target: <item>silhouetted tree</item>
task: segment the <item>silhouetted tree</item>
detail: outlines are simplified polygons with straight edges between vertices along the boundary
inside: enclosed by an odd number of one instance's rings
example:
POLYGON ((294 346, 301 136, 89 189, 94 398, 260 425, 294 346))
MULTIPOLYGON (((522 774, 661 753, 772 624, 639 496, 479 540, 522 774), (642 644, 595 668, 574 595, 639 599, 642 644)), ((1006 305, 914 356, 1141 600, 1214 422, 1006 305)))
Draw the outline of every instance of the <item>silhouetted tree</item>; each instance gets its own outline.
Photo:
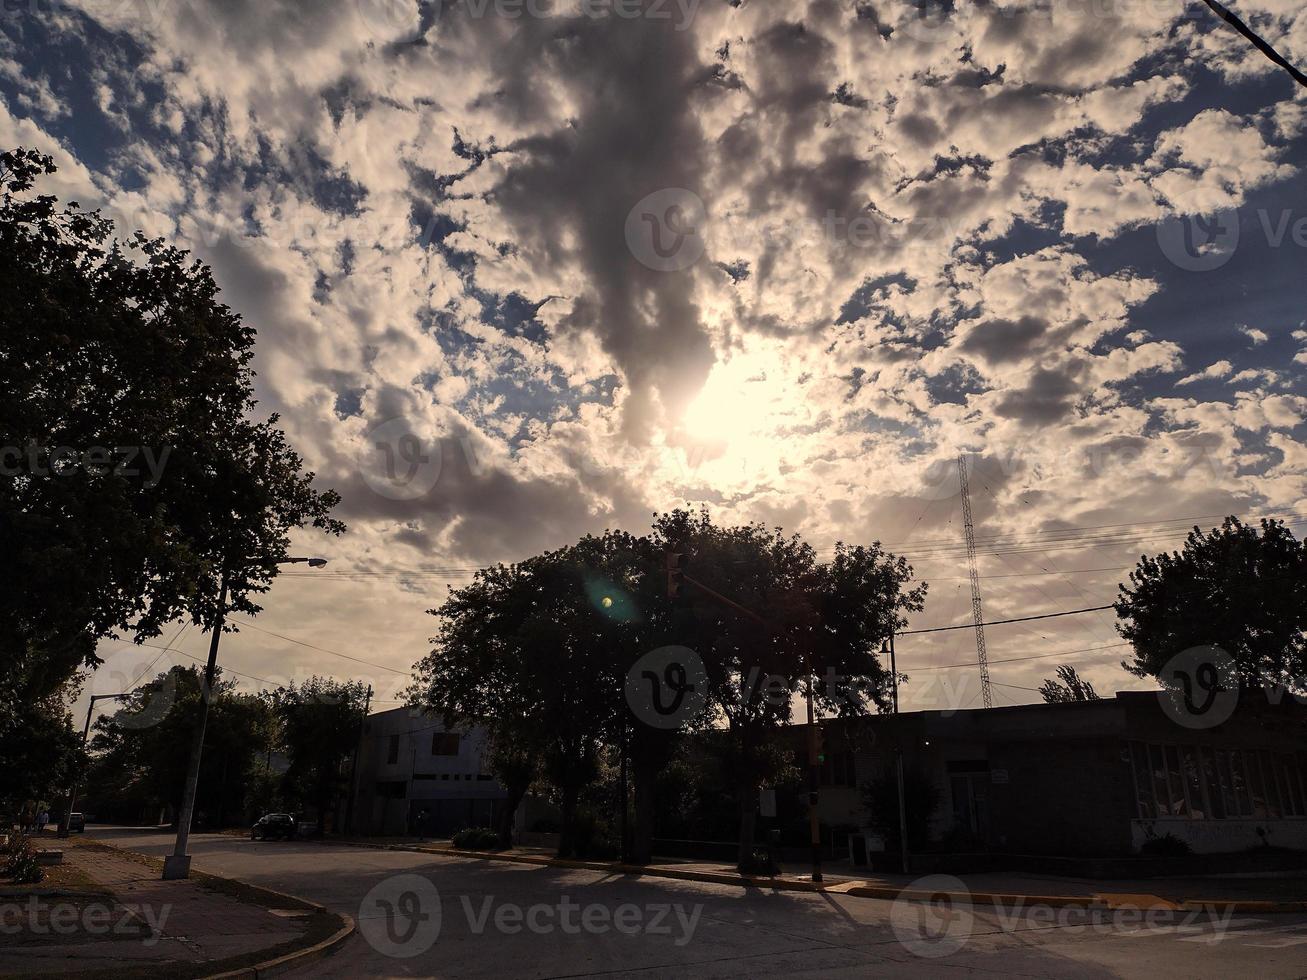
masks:
POLYGON ((1057 679, 1046 679, 1041 685, 1039 691, 1045 703, 1062 703, 1092 701, 1100 699, 1091 683, 1081 678, 1074 667, 1070 665, 1059 665, 1055 672, 1057 679))
MULTIPOLYGON (((256 421, 252 384, 253 330, 221 302, 210 270, 187 253, 138 234, 126 244, 113 240, 110 220, 36 191, 39 180, 56 170, 50 157, 29 149, 0 153, 0 309, 4 309, 0 386, 0 539, 0 718, 10 719, 50 704, 57 723, 67 719, 50 700, 80 669, 98 666, 96 642, 122 631, 144 641, 181 616, 205 626, 214 623, 220 579, 228 571, 231 608, 251 616, 287 551, 290 531, 307 524, 338 534, 344 526, 327 515, 338 500, 335 492, 318 492, 272 417, 256 421)), ((49 727, 31 717, 0 739, 0 771, 33 754, 32 740, 49 727)), ((61 763, 35 769, 50 790, 65 768, 61 763)))
POLYGON ((1218 646, 1234 658, 1242 684, 1278 684, 1300 692, 1307 680, 1307 544, 1296 539, 1281 521, 1262 520, 1259 531, 1230 516, 1220 527, 1205 534, 1195 526, 1180 551, 1140 559, 1115 606, 1120 634, 1134 646, 1134 659, 1121 665, 1137 677, 1160 676, 1170 658, 1193 646, 1218 646))

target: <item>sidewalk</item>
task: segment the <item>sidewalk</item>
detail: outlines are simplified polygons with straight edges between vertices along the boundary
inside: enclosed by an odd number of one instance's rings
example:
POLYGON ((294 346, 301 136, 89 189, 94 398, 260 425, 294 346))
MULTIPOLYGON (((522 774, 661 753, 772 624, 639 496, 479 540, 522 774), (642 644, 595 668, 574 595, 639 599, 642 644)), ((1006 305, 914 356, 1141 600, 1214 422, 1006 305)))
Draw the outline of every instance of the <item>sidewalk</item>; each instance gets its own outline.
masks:
POLYGON ((157 863, 92 841, 62 841, 65 861, 95 884, 86 888, 54 890, 33 886, 25 896, 16 886, 0 891, 0 928, 5 933, 0 948, 0 975, 112 971, 114 977, 135 975, 197 977, 251 966, 315 946, 343 929, 341 918, 307 902, 224 880, 196 874, 191 880, 161 881, 157 863))
POLYGON ((520 846, 500 852, 458 850, 447 841, 417 842, 410 838, 337 838, 326 841, 332 843, 560 867, 566 867, 717 883, 764 889, 813 891, 892 900, 897 897, 926 898, 945 891, 956 900, 981 904, 1076 906, 1106 908, 1197 909, 1214 904, 1244 913, 1289 912, 1307 913, 1307 873, 1281 877, 1183 877, 1109 881, 1012 872, 922 876, 870 873, 841 861, 824 866, 822 884, 811 882, 810 869, 789 863, 777 877, 744 876, 726 862, 658 859, 649 866, 628 866, 615 862, 556 859, 550 848, 520 846))

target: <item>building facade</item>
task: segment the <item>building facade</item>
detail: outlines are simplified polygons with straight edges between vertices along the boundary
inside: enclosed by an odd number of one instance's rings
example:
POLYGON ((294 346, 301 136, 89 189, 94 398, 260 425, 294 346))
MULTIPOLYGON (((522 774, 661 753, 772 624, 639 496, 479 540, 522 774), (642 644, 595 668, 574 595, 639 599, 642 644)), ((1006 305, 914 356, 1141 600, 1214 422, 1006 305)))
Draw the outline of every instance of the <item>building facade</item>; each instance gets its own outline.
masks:
POLYGON ((823 723, 825 755, 819 807, 822 823, 832 827, 864 827, 868 823, 862 785, 893 770, 897 751, 902 751, 906 771, 932 784, 937 803, 930 814, 909 814, 910 821, 925 820, 932 845, 940 850, 1079 856, 1121 856, 1139 852, 1149 840, 1172 835, 1195 853, 1230 853, 1265 846, 1307 850, 1307 706, 1286 694, 1278 698, 1259 689, 1244 693, 1228 719, 1209 727, 1179 722, 1164 709, 1162 693, 1125 692, 1097 701, 952 711, 929 711, 823 723))
POLYGON ((466 827, 494 826, 507 794, 486 768, 487 737, 484 729, 476 726, 448 730, 439 717, 408 708, 399 708, 372 714, 365 720, 351 796, 342 819, 351 833, 368 835, 446 837, 466 827))

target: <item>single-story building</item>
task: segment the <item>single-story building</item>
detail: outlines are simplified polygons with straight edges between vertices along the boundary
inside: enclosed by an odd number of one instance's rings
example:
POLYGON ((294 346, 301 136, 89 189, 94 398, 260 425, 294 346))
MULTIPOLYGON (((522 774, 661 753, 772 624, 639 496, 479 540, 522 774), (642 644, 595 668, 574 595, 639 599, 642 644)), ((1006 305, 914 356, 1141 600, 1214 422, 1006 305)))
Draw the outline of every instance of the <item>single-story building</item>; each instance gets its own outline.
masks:
MULTIPOLYGON (((909 822, 926 820, 929 838, 944 849, 1035 855, 1119 856, 1137 853, 1148 839, 1174 835, 1196 853, 1230 853, 1266 845, 1307 851, 1307 705, 1286 694, 1277 697, 1259 689, 1243 692, 1229 719, 1208 727, 1182 725, 1164 710, 1161 692, 1125 692, 1095 701, 948 711, 927 711, 822 722, 825 755, 818 806, 822 823, 830 827, 864 827, 868 822, 861 786, 892 768, 901 749, 906 770, 922 775, 935 787, 938 803, 931 814, 908 814, 909 822)), ((806 726, 795 726, 796 762, 806 765, 806 726)))

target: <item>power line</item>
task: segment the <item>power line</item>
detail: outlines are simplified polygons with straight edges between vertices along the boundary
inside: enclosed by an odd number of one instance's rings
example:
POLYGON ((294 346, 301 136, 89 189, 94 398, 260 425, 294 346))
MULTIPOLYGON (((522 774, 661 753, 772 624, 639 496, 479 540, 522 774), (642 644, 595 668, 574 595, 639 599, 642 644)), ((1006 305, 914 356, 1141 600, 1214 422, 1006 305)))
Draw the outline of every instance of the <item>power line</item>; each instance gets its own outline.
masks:
MULTIPOLYGON (((1128 641, 1121 642, 1092 647, 1081 648, 1074 650, 1065 650, 1042 654, 1021 656, 999 659, 991 659, 990 664, 999 664, 1015 662, 1025 662, 1044 659, 1064 658, 1078 654, 1105 650, 1130 645, 1128 641)), ((903 669, 914 671, 967 668, 974 666, 972 662, 937 665, 909 666, 903 669)))
POLYGON ((240 625, 248 627, 265 634, 302 646, 361 664, 392 672, 407 677, 411 677, 412 672, 397 669, 383 664, 361 659, 275 632, 246 621, 238 620, 232 620, 240 625))
MULTIPOLYGON (((1023 617, 1019 617, 986 622, 980 625, 984 626, 991 626, 1047 619, 1112 609, 1114 605, 1099 606, 1023 617)), ((897 635, 901 636, 975 628, 973 623, 914 630, 899 631, 897 635)))

